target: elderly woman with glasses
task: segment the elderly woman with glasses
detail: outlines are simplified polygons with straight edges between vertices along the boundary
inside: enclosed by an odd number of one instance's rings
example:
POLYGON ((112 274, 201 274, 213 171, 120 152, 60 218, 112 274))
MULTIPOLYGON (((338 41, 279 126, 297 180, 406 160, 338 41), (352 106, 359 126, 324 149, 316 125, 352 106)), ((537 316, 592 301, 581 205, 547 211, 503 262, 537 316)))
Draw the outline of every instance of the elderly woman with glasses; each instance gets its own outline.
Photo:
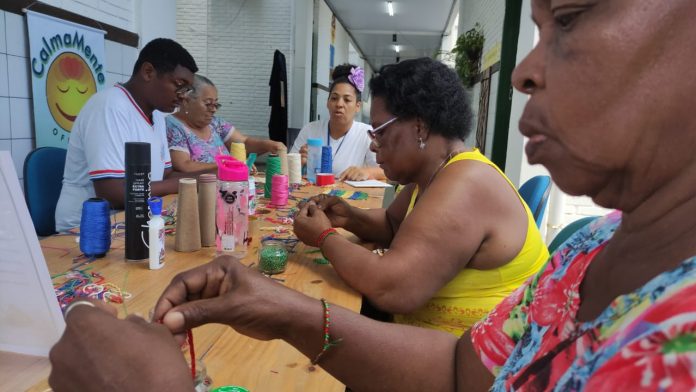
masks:
POLYGON ((464 142, 469 133, 471 116, 467 94, 454 71, 434 60, 423 58, 385 66, 369 84, 372 94, 371 117, 374 129, 367 131, 378 162, 389 178, 406 186, 388 208, 367 210, 349 206, 342 198, 323 195, 315 196, 300 211, 295 220, 295 233, 304 243, 319 247, 344 281, 361 293, 378 309, 393 314, 395 322, 443 330, 459 336, 542 267, 549 255, 531 213, 514 186, 498 168, 476 149, 468 147, 464 142), (381 256, 339 235, 331 235, 337 227, 351 231, 363 240, 376 243, 390 249, 381 256))
POLYGON ((233 125, 214 114, 222 107, 218 100, 218 92, 216 86, 207 77, 200 75, 195 75, 192 87, 181 104, 179 111, 166 118, 167 137, 171 156, 174 169, 183 172, 194 172, 216 168, 214 157, 221 154, 230 155, 231 142, 244 143, 247 152, 264 153, 268 152, 277 153, 286 148, 282 143, 264 139, 249 137, 236 130, 233 125))

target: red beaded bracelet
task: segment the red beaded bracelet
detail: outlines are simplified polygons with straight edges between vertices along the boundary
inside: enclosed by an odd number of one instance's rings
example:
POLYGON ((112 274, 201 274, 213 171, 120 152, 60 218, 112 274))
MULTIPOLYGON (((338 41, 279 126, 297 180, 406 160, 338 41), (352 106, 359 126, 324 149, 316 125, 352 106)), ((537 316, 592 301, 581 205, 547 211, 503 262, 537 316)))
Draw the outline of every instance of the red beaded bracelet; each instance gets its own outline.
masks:
POLYGON ((317 242, 317 247, 321 248, 322 245, 326 238, 330 235, 334 234, 338 234, 337 230, 334 228, 329 228, 322 232, 319 236, 317 242))
POLYGON ((323 298, 321 300, 323 306, 324 312, 323 344, 321 352, 311 361, 311 365, 316 365, 321 358, 330 348, 339 344, 342 340, 341 338, 331 341, 329 332, 330 326, 330 307, 328 302, 323 298))

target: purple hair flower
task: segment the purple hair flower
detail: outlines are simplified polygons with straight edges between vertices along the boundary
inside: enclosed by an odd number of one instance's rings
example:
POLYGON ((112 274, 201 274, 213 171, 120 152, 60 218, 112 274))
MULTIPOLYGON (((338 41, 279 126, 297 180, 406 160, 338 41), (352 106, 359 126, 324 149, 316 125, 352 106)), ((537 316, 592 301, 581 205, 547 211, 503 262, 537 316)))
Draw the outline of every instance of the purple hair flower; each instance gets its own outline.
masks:
POLYGON ((352 67, 350 73, 347 78, 355 87, 361 94, 364 89, 364 70, 359 67, 352 67))

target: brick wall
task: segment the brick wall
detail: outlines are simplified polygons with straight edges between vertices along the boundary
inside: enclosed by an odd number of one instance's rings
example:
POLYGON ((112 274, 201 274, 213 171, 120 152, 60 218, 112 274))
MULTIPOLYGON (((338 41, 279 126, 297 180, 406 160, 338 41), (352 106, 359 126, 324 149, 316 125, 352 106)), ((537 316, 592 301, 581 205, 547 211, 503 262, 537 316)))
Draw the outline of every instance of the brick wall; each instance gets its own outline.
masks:
MULTIPOLYGON (((222 107, 218 113, 248 135, 267 136, 270 111, 268 104, 269 88, 268 84, 272 68, 274 51, 278 49, 286 55, 286 67, 289 73, 293 66, 293 29, 294 11, 293 2, 285 0, 233 0, 219 1, 197 0, 177 0, 177 39, 193 54, 202 72, 217 85, 222 107)), ((288 94, 292 89, 292 78, 288 75, 288 94)))

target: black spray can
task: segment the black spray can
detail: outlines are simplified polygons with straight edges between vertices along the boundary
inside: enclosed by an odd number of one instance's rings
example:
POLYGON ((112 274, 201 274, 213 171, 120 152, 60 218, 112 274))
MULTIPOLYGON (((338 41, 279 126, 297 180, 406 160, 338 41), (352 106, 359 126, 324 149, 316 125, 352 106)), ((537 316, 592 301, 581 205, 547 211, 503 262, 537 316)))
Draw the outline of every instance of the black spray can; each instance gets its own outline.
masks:
POLYGON ((145 244, 149 242, 149 235, 147 225, 149 210, 147 201, 150 196, 151 148, 150 143, 138 142, 125 142, 125 177, 126 181, 125 200, 125 257, 127 261, 140 261, 148 259, 149 251, 145 244))

